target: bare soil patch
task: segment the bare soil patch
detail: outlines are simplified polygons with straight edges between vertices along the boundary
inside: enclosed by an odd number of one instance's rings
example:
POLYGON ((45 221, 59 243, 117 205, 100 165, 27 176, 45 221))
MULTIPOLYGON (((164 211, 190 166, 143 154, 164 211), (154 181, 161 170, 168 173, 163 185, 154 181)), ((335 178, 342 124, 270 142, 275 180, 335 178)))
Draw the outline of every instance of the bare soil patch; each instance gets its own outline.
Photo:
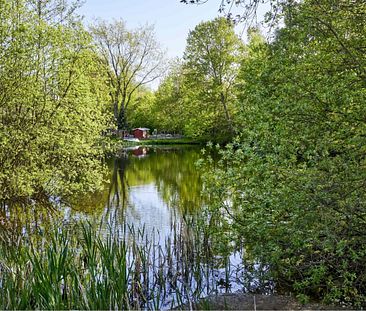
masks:
POLYGON ((199 303, 192 305, 185 305, 180 309, 187 310, 191 309, 196 310, 347 310, 347 308, 340 306, 333 306, 314 303, 301 304, 293 297, 281 295, 267 295, 245 294, 221 294, 223 295, 213 296, 203 299, 199 303))

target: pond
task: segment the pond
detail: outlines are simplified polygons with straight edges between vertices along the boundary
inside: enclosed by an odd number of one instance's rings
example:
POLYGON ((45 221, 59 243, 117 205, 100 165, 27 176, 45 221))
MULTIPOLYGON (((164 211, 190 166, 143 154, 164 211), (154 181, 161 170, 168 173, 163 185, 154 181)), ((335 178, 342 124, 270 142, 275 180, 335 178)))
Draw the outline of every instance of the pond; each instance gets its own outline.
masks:
POLYGON ((73 222, 84 217, 100 223, 105 227, 121 228, 127 224, 136 228, 144 227, 147 233, 158 232, 163 238, 169 233, 174 223, 180 223, 184 215, 192 215, 204 204, 201 195, 202 185, 200 174, 194 163, 201 157, 201 147, 194 146, 144 147, 138 146, 124 149, 118 156, 108 159, 109 176, 103 190, 97 193, 90 194, 82 197, 73 198, 71 206, 65 210, 64 221, 73 222))
POLYGON ((201 148, 197 146, 137 146, 123 149, 115 156, 106 159, 107 167, 103 188, 96 192, 68 197, 61 202, 56 198, 51 198, 53 209, 51 213, 48 205, 45 209, 39 201, 20 209, 3 207, 0 211, 0 221, 14 231, 15 235, 34 230, 47 230, 52 224, 61 220, 64 226, 84 220, 99 224, 107 230, 111 225, 116 230, 126 225, 137 227, 145 227, 148 232, 154 231, 166 235, 173 223, 180 222, 184 215, 192 214, 201 208, 202 203, 201 192, 202 184, 200 174, 195 165, 201 154, 201 148))
MULTIPOLYGON (((87 240, 88 235, 75 229, 75 225, 86 222, 102 237, 100 241, 112 243, 111 236, 118 246, 122 242, 126 253, 126 269, 135 273, 127 279, 127 305, 121 305, 153 309, 167 309, 215 293, 260 290, 268 292, 272 290, 272 283, 262 284, 243 267, 243 248, 224 255, 212 246, 212 240, 200 226, 206 222, 200 212, 206 203, 201 193, 203 187, 200 172, 195 163, 202 155, 200 146, 144 146, 123 149, 118 155, 107 160, 108 168, 103 189, 96 192, 70 198, 67 202, 59 202, 54 198, 55 211, 51 212, 34 204, 33 209, 29 208, 16 212, 3 209, 0 216, 7 237, 14 241, 19 241, 18 237, 23 236, 40 247, 40 254, 48 252, 45 232, 52 231, 55 226, 60 230, 65 230, 80 241, 87 240), (137 283, 144 291, 137 296, 135 288, 137 283)), ((103 268, 95 282, 104 282, 103 268)), ((95 268, 100 269, 104 265, 101 255, 95 268)), ((94 305, 98 308, 110 307, 110 305, 94 305)), ((253 265, 254 270, 263 269, 258 265, 253 265)), ((75 249, 84 248, 76 243, 75 249)), ((79 251, 72 256, 81 256, 79 251)), ((50 304, 42 307, 52 307, 50 304)))

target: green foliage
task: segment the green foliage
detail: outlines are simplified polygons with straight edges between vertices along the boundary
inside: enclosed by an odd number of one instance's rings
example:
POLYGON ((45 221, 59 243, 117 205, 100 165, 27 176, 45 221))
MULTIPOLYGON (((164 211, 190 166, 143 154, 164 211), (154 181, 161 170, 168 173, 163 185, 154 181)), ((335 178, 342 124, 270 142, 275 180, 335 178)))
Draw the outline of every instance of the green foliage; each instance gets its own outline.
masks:
POLYGON ((155 127, 159 132, 163 131, 183 133, 187 120, 187 107, 184 106, 185 91, 183 83, 182 64, 178 60, 171 65, 170 72, 161 83, 158 89, 155 93, 155 100, 152 113, 155 118, 155 127))
POLYGON ((131 106, 127 110, 127 114, 129 118, 128 124, 130 128, 146 127, 151 129, 155 129, 157 125, 154 110, 155 95, 152 91, 148 90, 140 89, 131 101, 131 106))
POLYGON ((105 242, 91 225, 87 224, 74 228, 80 235, 72 234, 66 229, 62 230, 55 229, 49 236, 39 236, 28 241, 20 241, 17 246, 11 245, 7 251, 1 244, 0 268, 2 272, 2 282, 0 304, 3 309, 73 309, 108 309, 114 307, 121 309, 128 309, 130 304, 127 294, 128 286, 127 247, 125 242, 121 242, 109 235, 105 242), (15 253, 19 254, 14 257, 15 253))
POLYGON ((359 307, 365 305, 366 279, 363 271, 366 262, 365 235, 366 222, 365 163, 365 74, 366 64, 364 54, 366 4, 362 1, 306 1, 288 6, 284 12, 285 26, 277 32, 275 40, 271 43, 266 43, 253 31, 247 57, 243 59, 239 76, 239 91, 238 121, 242 126, 241 132, 236 139, 223 150, 220 164, 206 176, 206 184, 213 203, 211 213, 224 228, 227 223, 232 225, 233 235, 238 242, 243 236, 247 247, 261 262, 269 265, 273 274, 280 284, 292 287, 302 297, 308 296, 320 298, 327 302, 343 302, 359 307))
POLYGON ((185 89, 187 95, 184 101, 185 109, 189 111, 190 118, 187 121, 185 130, 192 135, 203 136, 210 136, 214 139, 219 140, 227 140, 235 133, 233 117, 235 113, 235 94, 233 91, 233 87, 236 81, 239 61, 243 51, 243 44, 234 32, 233 25, 224 18, 217 18, 212 21, 200 23, 188 36, 186 49, 184 55, 184 64, 183 68, 185 89))
POLYGON ((116 20, 109 23, 104 21, 100 21, 89 28, 93 36, 95 44, 95 48, 100 60, 102 70, 108 77, 107 81, 109 89, 111 107, 113 112, 115 122, 119 129, 128 129, 127 115, 133 98, 141 87, 155 80, 160 77, 164 68, 164 54, 155 37, 153 26, 142 26, 132 30, 127 29, 124 20, 116 20))
MULTIPOLYGON (((105 230, 91 223, 83 223, 57 228, 57 224, 49 231, 42 232, 36 231, 30 236, 16 236, 14 240, 9 233, 1 227, 0 244, 0 308, 6 310, 12 309, 83 310, 102 310, 113 309, 134 310, 138 309, 159 310, 163 308, 173 308, 188 302, 193 303, 205 293, 217 290, 217 285, 212 276, 222 266, 211 254, 210 248, 202 237, 202 232, 190 218, 183 223, 175 223, 166 241, 157 243, 160 239, 157 234, 146 232, 144 228, 138 229, 132 226, 115 228, 109 227, 105 230)), ((234 269, 226 260, 227 270, 234 269)))
POLYGON ((199 23, 189 34, 183 60, 175 61, 171 66, 170 72, 161 83, 155 95, 155 100, 152 106, 150 118, 158 129, 173 132, 179 132, 189 137, 226 142, 232 138, 235 132, 235 115, 236 111, 235 104, 236 97, 233 91, 239 67, 240 59, 244 51, 243 44, 234 31, 232 24, 223 18, 218 18, 211 21, 199 23))
POLYGON ((0 79, 1 83, 0 96, 0 168, 0 199, 9 201, 21 198, 37 197, 45 195, 66 195, 73 191, 90 189, 98 185, 101 175, 100 162, 98 158, 101 154, 99 144, 101 132, 107 127, 107 120, 103 112, 103 104, 105 91, 103 77, 98 73, 94 56, 90 48, 91 41, 90 37, 73 14, 73 8, 60 1, 36 1, 32 4, 26 0, 16 1, 8 0, 0 2, 0 45, 0 79))

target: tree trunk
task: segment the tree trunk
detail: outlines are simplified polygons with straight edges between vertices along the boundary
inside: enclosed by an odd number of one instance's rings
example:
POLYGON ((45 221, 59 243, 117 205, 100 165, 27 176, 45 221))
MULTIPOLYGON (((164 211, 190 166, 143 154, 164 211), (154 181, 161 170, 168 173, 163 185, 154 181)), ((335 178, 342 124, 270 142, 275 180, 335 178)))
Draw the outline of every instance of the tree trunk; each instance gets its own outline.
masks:
POLYGON ((118 115, 117 121, 117 125, 119 130, 127 129, 127 117, 125 112, 125 108, 122 104, 118 115))
POLYGON ((118 114, 118 102, 115 100, 113 104, 113 109, 114 117, 117 122, 118 125, 119 112, 118 114))
POLYGON ((226 104, 226 100, 225 96, 222 92, 220 93, 221 101, 222 105, 224 109, 226 120, 228 123, 228 125, 230 133, 234 135, 234 129, 233 127, 231 118, 226 104))

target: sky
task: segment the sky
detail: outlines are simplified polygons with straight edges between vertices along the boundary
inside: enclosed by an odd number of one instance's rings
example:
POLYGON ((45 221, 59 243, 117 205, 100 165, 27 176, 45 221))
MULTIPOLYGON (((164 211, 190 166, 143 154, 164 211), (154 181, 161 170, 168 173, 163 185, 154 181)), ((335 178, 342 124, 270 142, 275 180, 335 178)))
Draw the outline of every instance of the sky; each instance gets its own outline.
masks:
MULTIPOLYGON (((220 15, 219 10, 221 0, 210 0, 205 3, 200 5, 194 4, 186 4, 180 3, 180 0, 84 0, 84 4, 77 12, 84 17, 84 23, 87 25, 98 19, 110 21, 114 19, 122 19, 126 22, 127 28, 132 29, 145 24, 154 25, 156 38, 166 52, 167 61, 177 57, 181 58, 184 52, 189 31, 194 29, 200 22, 211 20, 220 15)), ((157 89, 160 79, 157 79, 148 85, 153 89, 157 89)), ((241 24, 236 27, 236 31, 239 35, 243 33, 244 26, 241 24)), ((242 13, 244 8, 232 8, 232 14, 242 13)), ((261 7, 258 12, 258 16, 263 16, 265 7, 261 7)))
POLYGON ((156 38, 167 51, 168 58, 182 57, 184 51, 189 30, 193 30, 196 25, 203 21, 212 19, 219 15, 218 11, 220 2, 219 0, 211 0, 202 5, 189 5, 183 4, 178 0, 85 0, 84 4, 79 10, 79 14, 84 15, 85 23, 91 22, 96 18, 101 18, 105 20, 110 20, 122 18, 126 23, 128 28, 132 29, 146 23, 155 25, 156 38))

